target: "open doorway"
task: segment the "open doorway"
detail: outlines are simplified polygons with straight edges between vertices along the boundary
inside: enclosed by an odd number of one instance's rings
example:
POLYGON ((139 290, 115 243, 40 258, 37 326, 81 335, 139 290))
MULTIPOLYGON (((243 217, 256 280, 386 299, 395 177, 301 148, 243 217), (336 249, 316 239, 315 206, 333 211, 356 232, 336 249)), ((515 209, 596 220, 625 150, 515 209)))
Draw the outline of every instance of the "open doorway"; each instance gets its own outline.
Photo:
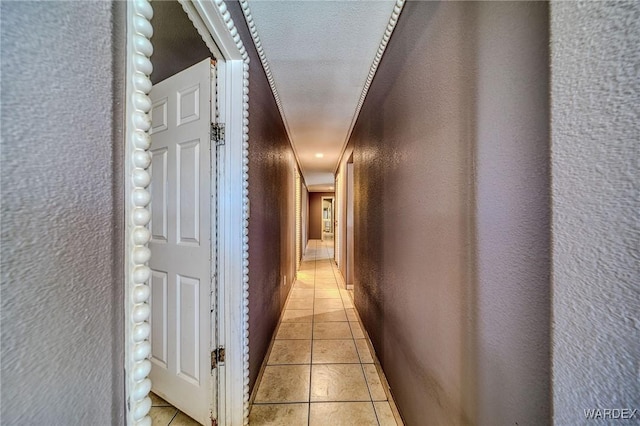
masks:
MULTIPOLYGON (((201 424, 244 424, 247 418, 248 394, 243 382, 248 375, 248 348, 247 273, 244 262, 248 255, 248 245, 245 237, 248 218, 247 178, 242 169, 247 157, 248 132, 243 123, 248 114, 248 99, 242 90, 248 86, 248 59, 241 40, 235 36, 235 28, 223 5, 197 0, 179 0, 179 4, 217 62, 216 66, 217 84, 210 84, 211 68, 205 61, 201 83, 182 86, 171 97, 179 101, 182 114, 171 113, 169 104, 164 108, 162 95, 154 103, 147 95, 153 90, 150 76, 153 66, 150 57, 156 41, 161 42, 161 31, 157 31, 155 40, 151 40, 153 8, 148 2, 132 2, 127 4, 126 145, 128 184, 125 193, 126 218, 130 218, 125 230, 126 254, 125 360, 127 424, 150 424, 151 399, 147 396, 153 385, 148 376, 152 369, 152 358, 162 365, 162 358, 178 345, 167 343, 170 326, 183 331, 176 339, 186 336, 194 351, 179 351, 178 373, 191 382, 208 388, 200 409, 192 415, 201 424), (217 255, 205 264, 205 277, 212 277, 210 269, 216 266, 216 291, 201 292, 193 271, 173 274, 180 280, 180 289, 169 295, 169 286, 163 286, 163 273, 154 273, 153 269, 160 270, 158 250, 150 250, 150 241, 174 240, 188 248, 205 247, 208 231, 201 226, 215 226, 215 244, 208 253, 217 255), (206 120, 202 135, 181 144, 179 160, 172 161, 183 170, 179 174, 164 167, 165 152, 160 145, 153 146, 148 130, 155 125, 154 134, 163 127, 165 112, 176 117, 181 124, 195 122, 197 117, 208 118, 215 114, 216 120, 206 120), (175 202, 182 221, 174 232, 165 223, 163 205, 171 202, 164 189, 172 174, 182 191, 175 191, 185 203, 175 202), (154 317, 158 320, 169 296, 198 301, 196 309, 182 309, 183 316, 172 311, 167 320, 150 324, 154 317), (206 174, 197 175, 212 186, 207 191, 186 183, 194 183, 196 169, 206 174), (204 103, 209 104, 209 88, 217 87, 217 102, 206 114, 204 103), (206 330, 189 328, 189 319, 209 326, 206 330), (211 210, 186 208, 197 205, 188 201, 197 199, 211 210), (200 151, 209 152, 209 140, 212 156, 199 156, 200 151), (218 193, 217 200, 209 201, 211 193, 218 193), (223 130, 214 123, 225 123, 223 130), (209 159, 211 164, 199 163, 209 159)), ((177 400, 182 395, 165 394, 177 400)), ((166 69, 171 76, 178 71, 166 69)), ((172 393, 181 391, 170 387, 172 393)))
POLYGON ((355 242, 354 231, 354 174, 353 153, 346 164, 346 216, 345 220, 346 224, 346 257, 345 268, 346 272, 345 277, 345 283, 348 290, 353 290, 354 280, 354 246, 355 242))
POLYGON ((300 267, 303 249, 302 242, 302 179, 299 171, 296 167, 295 172, 295 212, 295 268, 296 274, 300 267))
POLYGON ((322 201, 321 206, 322 210, 321 215, 321 241, 334 241, 334 197, 322 197, 322 201))
POLYGON ((310 192, 308 199, 308 240, 325 240, 334 239, 335 227, 335 201, 335 192, 310 192))

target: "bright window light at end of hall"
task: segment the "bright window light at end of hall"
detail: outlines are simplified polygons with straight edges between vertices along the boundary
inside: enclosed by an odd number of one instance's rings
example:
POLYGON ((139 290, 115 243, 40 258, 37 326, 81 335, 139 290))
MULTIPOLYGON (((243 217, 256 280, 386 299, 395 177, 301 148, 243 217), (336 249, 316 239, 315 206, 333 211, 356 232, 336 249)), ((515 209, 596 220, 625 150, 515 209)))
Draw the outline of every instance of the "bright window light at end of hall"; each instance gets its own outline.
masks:
POLYGON ((322 153, 316 153, 315 156, 317 158, 323 158, 324 156, 324 154, 322 153))

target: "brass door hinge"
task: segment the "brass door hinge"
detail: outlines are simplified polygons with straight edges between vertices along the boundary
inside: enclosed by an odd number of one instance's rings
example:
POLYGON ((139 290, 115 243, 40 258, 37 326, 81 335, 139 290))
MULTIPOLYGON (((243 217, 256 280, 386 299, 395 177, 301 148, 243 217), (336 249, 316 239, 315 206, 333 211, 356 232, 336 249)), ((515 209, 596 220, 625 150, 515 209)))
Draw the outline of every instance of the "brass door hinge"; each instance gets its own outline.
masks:
POLYGON ((215 142, 217 146, 218 145, 224 145, 225 131, 225 125, 221 123, 211 123, 211 127, 210 134, 211 142, 215 142))
POLYGON ((215 369, 219 365, 223 364, 225 360, 225 349, 222 345, 220 347, 211 352, 211 370, 215 369))

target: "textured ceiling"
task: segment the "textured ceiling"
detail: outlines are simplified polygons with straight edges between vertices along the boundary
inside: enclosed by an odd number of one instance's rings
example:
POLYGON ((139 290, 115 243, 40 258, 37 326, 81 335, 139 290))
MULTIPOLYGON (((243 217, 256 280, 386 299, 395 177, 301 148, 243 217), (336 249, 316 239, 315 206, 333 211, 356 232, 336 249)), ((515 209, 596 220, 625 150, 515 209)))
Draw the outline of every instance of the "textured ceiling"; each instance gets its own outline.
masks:
POLYGON ((358 104, 371 67, 396 4, 394 0, 325 1, 321 0, 249 0, 245 5, 245 14, 249 23, 253 19, 255 33, 259 38, 273 81, 292 143, 308 188, 313 191, 332 190, 336 166, 358 110, 358 104), (324 158, 316 158, 316 153, 322 153, 324 158))

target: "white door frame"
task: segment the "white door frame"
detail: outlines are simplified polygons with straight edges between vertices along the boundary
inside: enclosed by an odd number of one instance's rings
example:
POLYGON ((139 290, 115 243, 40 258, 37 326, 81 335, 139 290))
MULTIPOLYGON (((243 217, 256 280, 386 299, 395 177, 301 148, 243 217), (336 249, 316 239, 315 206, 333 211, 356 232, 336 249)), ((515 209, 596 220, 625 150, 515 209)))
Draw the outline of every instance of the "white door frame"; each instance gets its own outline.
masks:
MULTIPOLYGON (((248 56, 223 0, 179 0, 197 30, 213 54, 219 57, 218 79, 222 79, 224 88, 219 95, 221 112, 226 125, 225 144, 220 151, 218 185, 220 203, 218 207, 218 301, 220 326, 217 331, 219 343, 225 346, 226 357, 224 365, 219 367, 218 404, 218 425, 235 425, 246 424, 248 420, 248 331, 248 128, 248 56)), ((154 11, 147 0, 133 0, 127 3, 127 39, 125 157, 125 305, 125 348, 126 420, 128 425, 152 425, 148 414, 152 403, 148 395, 152 385, 147 376, 151 368, 149 337, 149 266, 150 252, 148 248, 150 233, 147 227, 150 218, 149 205, 152 197, 147 189, 150 182, 148 170, 150 163, 149 111, 152 105, 147 95, 152 86, 149 76, 153 68, 149 59, 154 49, 150 40, 153 33, 150 21, 154 11)))
POLYGON ((324 236, 324 227, 323 206, 324 200, 331 200, 331 216, 330 218, 334 244, 335 249, 335 212, 334 214, 335 206, 335 195, 333 196, 321 196, 321 241, 324 241, 323 234, 324 236))
POLYGON ((295 240, 295 266, 296 276, 297 278, 297 273, 300 267, 303 251, 302 246, 302 178, 300 172, 296 166, 294 170, 295 178, 294 177, 295 185, 295 240))

